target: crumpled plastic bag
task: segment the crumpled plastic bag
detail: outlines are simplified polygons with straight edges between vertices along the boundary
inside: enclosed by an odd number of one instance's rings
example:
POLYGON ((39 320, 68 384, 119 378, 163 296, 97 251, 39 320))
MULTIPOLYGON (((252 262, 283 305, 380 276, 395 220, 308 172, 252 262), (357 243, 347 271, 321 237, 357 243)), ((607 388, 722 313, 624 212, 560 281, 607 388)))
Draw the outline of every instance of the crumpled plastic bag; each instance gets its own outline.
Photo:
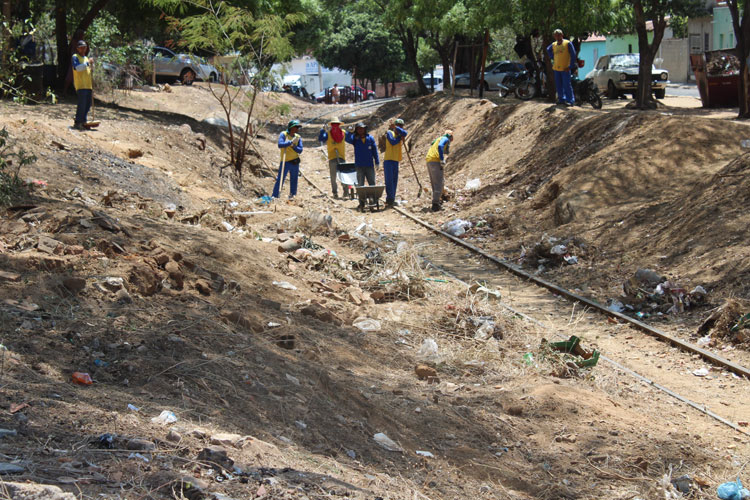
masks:
POLYGON ((723 483, 717 489, 717 495, 722 500, 742 500, 750 497, 750 492, 748 489, 744 488, 739 478, 736 481, 723 483))
POLYGON ((466 220, 460 219, 455 219, 447 222, 443 225, 443 230, 449 234, 453 236, 458 237, 462 236, 466 231, 468 229, 472 227, 472 223, 466 220))
POLYGON ((438 350, 438 346, 435 340, 431 338, 425 338, 416 354, 417 361, 425 362, 438 363, 440 360, 440 356, 438 350))

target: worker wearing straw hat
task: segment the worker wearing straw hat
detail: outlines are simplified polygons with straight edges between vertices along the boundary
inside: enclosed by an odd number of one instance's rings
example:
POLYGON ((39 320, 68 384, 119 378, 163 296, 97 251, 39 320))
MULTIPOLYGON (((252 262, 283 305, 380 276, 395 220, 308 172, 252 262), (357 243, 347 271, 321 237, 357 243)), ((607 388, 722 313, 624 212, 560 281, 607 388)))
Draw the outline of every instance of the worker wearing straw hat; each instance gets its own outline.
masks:
POLYGON ((427 166, 432 188, 432 211, 438 211, 442 209, 442 195, 444 187, 444 169, 446 162, 446 158, 449 153, 449 147, 453 138, 453 132, 447 129, 444 134, 433 142, 427 154, 426 158, 427 166))
MULTIPOLYGON (((343 129, 341 129, 342 122, 337 118, 333 118, 326 127, 321 128, 318 138, 319 143, 326 143, 332 193, 334 198, 338 198, 337 179, 337 165, 346 161, 345 156, 345 134, 343 129)), ((342 183, 342 190, 345 197, 347 192, 347 187, 342 183)))

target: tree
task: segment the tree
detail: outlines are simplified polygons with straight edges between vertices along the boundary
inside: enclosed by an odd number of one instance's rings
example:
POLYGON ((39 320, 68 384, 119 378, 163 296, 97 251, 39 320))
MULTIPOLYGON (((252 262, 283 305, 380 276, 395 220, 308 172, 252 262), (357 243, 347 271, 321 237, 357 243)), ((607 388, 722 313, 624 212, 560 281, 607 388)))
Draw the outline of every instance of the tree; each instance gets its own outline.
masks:
POLYGON ((657 53, 670 17, 696 15, 702 8, 700 0, 627 0, 632 4, 635 29, 638 37, 639 49, 639 67, 638 86, 636 96, 636 107, 640 109, 655 108, 655 103, 651 92, 653 62, 657 53), (653 26, 653 39, 649 44, 648 37, 647 21, 651 21, 653 26))
MULTIPOLYGON (((71 63, 72 54, 69 49, 69 43, 67 38, 68 32, 68 15, 70 7, 69 0, 55 0, 55 25, 58 59, 57 72, 58 82, 60 85, 64 81, 71 63)), ((88 1, 81 5, 78 1, 79 7, 84 7, 85 11, 76 26, 75 32, 79 32, 84 33, 96 17, 107 4, 109 0, 95 0, 90 3, 88 1)))
POLYGON ((254 15, 247 7, 247 3, 240 1, 233 2, 222 0, 151 0, 155 5, 169 10, 174 16, 169 19, 170 24, 180 37, 179 44, 190 50, 203 50, 219 56, 228 56, 229 62, 219 64, 219 70, 225 75, 219 87, 209 83, 209 89, 224 111, 229 142, 229 161, 227 166, 231 166, 241 185, 244 164, 258 130, 253 124, 253 115, 257 96, 271 79, 270 70, 274 61, 290 59, 293 54, 291 40, 293 26, 305 20, 304 16, 297 14, 278 15, 269 13, 254 15), (230 86, 228 75, 236 75, 239 79, 250 78, 250 89, 230 86), (238 107, 245 114, 238 128, 236 124, 238 107))
POLYGON ((1 34, 0 41, 1 39, 2 60, 0 63, 4 68, 7 64, 10 50, 11 50, 11 0, 2 0, 2 10, 0 13, 0 28, 1 34))
POLYGON ((750 76, 748 72, 747 58, 750 54, 750 2, 746 1, 741 3, 739 0, 727 0, 727 4, 730 11, 733 23, 735 38, 737 40, 736 51, 740 64, 740 83, 738 91, 739 112, 738 117, 742 119, 750 118, 750 76))
POLYGON ((335 29, 326 34, 320 44, 313 52, 319 62, 328 67, 336 67, 354 74, 356 78, 373 82, 380 80, 393 80, 403 67, 403 53, 399 41, 394 38, 383 23, 370 13, 360 11, 351 6, 345 8, 332 19, 335 29))

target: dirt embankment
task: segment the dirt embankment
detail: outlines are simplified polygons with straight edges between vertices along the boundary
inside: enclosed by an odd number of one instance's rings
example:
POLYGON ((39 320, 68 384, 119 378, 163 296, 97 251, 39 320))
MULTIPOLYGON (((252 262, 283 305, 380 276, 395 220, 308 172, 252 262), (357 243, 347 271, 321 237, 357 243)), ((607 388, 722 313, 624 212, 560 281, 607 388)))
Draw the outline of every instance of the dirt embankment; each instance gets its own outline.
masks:
MULTIPOLYGON (((415 249, 401 246, 396 235, 380 234, 367 227, 368 219, 319 197, 303 187, 295 204, 264 204, 254 192, 268 192, 272 179, 249 179, 242 190, 218 175, 227 141, 193 119, 170 112, 102 109, 100 131, 85 135, 68 129, 73 105, 55 108, 4 108, 0 121, 40 159, 21 175, 46 182, 29 200, 4 212, 0 234, 0 304, 3 363, 0 367, 5 399, 0 426, 11 431, 0 438, 1 462, 16 466, 14 478, 59 486, 86 495, 209 498, 379 498, 601 498, 603 492, 615 498, 664 496, 659 481, 666 474, 692 473, 694 491, 713 489, 720 478, 731 477, 746 452, 745 447, 712 448, 714 443, 732 439, 703 420, 685 425, 684 408, 664 405, 650 389, 605 369, 564 379, 538 349, 545 332, 500 313, 489 298, 473 295, 457 283, 438 281, 419 267, 415 249), (430 361, 438 376, 420 380, 414 372, 425 339, 437 339, 440 357, 430 361), (95 384, 81 387, 70 382, 74 371, 90 373, 95 384), (291 255, 277 251, 281 243, 298 238, 303 250, 291 255), (179 419, 169 427, 151 419, 169 410, 179 419), (389 451, 375 441, 384 432, 402 451, 389 451), (333 227, 315 228, 316 212, 333 217, 333 227), (486 321, 493 321, 489 336, 476 337, 486 321), (655 420, 652 409, 658 403, 662 411, 655 420)), ((406 109, 420 163, 426 145, 447 126, 457 131, 451 167, 452 182, 480 173, 501 180, 531 152, 533 123, 547 112, 542 106, 496 108, 490 103, 425 99, 406 109), (517 143, 506 166, 489 122, 517 143), (434 112, 445 121, 418 121, 434 112)), ((528 181, 516 176, 503 189, 466 196, 468 212, 511 207, 502 217, 529 212, 542 221, 550 207, 529 210, 532 199, 508 199, 505 189, 521 192, 528 181)), ((304 168, 326 170, 323 158, 310 148, 304 168)), ((270 159, 278 155, 273 139, 257 146, 270 159)), ((548 181, 540 171, 536 191, 548 181)))
MULTIPOLYGON (((714 306, 730 295, 747 296, 750 291, 750 247, 742 233, 750 221, 750 215, 745 209, 748 197, 746 161, 739 144, 750 132, 744 123, 664 112, 599 112, 578 108, 567 110, 541 103, 515 103, 496 105, 490 101, 430 97, 384 108, 384 116, 398 114, 407 120, 413 143, 412 154, 423 173, 424 154, 432 140, 446 128, 454 129, 455 139, 446 171, 450 188, 458 190, 444 214, 422 214, 438 222, 458 217, 489 221, 492 231, 466 235, 485 247, 515 260, 522 255, 522 246, 529 249, 546 234, 564 239, 577 237, 590 250, 581 265, 543 270, 568 286, 583 290, 602 301, 620 294, 620 284, 639 268, 652 268, 689 286, 701 285, 708 289, 714 306), (463 190, 467 180, 479 177, 482 186, 475 192, 463 190)), ((410 176, 403 176, 406 190, 414 189, 410 176)))

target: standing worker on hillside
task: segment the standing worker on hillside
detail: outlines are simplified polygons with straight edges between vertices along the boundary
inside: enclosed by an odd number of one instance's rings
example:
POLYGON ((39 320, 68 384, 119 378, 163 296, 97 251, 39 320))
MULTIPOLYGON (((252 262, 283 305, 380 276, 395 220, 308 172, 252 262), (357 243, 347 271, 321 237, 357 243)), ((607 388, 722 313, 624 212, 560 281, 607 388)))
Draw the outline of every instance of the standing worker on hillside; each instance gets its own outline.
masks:
POLYGON ((331 90, 332 103, 335 104, 339 103, 340 91, 337 83, 334 83, 333 87, 331 90))
POLYGON ((76 115, 74 121, 74 128, 78 130, 86 130, 87 114, 91 108, 93 96, 93 86, 92 69, 94 62, 93 58, 86 57, 88 46, 85 41, 81 40, 77 42, 76 53, 72 57, 73 82, 78 97, 76 115))
POLYGON ((275 198, 280 198, 280 190, 288 173, 290 177, 290 191, 289 200, 293 199, 297 192, 297 184, 299 175, 300 155, 303 150, 303 143, 301 138, 297 133, 301 127, 299 120, 291 120, 288 124, 287 130, 281 132, 278 141, 281 157, 281 161, 272 196, 275 198))
MULTIPOLYGON (((357 178, 357 182, 359 186, 364 186, 365 179, 370 186, 375 185, 375 167, 379 166, 379 156, 376 142, 372 135, 367 133, 367 127, 363 122, 359 122, 355 125, 353 133, 350 126, 345 138, 346 142, 354 145, 354 155, 357 178)), ((359 209, 363 210, 365 205, 365 201, 364 197, 359 197, 359 209)))
MULTIPOLYGON (((319 131, 318 141, 322 143, 325 142, 327 146, 328 161, 329 167, 330 179, 333 197, 338 199, 337 182, 337 167, 340 162, 345 162, 345 146, 344 142, 345 136, 344 132, 340 127, 342 123, 338 118, 334 118, 329 122, 330 132, 324 127, 319 131)), ((347 187, 342 183, 342 193, 346 197, 347 187)))
POLYGON ((575 99, 571 83, 571 75, 576 71, 577 57, 574 45, 568 40, 564 39, 562 30, 556 29, 554 33, 555 42, 546 48, 548 55, 553 62, 553 70, 555 82, 555 87, 557 91, 557 104, 565 104, 569 106, 574 105, 575 99))
POLYGON ((399 169, 399 163, 402 159, 402 146, 404 139, 407 135, 407 131, 403 127, 405 122, 401 119, 394 119, 389 124, 389 129, 386 133, 386 140, 384 158, 384 170, 386 197, 386 208, 393 207, 396 203, 395 199, 398 181, 399 169))
POLYGON ((442 201, 441 199, 444 187, 444 169, 446 162, 446 157, 449 153, 449 147, 453 138, 453 134, 451 130, 446 130, 444 134, 433 142, 426 156, 427 167, 432 187, 432 212, 442 210, 442 201))

